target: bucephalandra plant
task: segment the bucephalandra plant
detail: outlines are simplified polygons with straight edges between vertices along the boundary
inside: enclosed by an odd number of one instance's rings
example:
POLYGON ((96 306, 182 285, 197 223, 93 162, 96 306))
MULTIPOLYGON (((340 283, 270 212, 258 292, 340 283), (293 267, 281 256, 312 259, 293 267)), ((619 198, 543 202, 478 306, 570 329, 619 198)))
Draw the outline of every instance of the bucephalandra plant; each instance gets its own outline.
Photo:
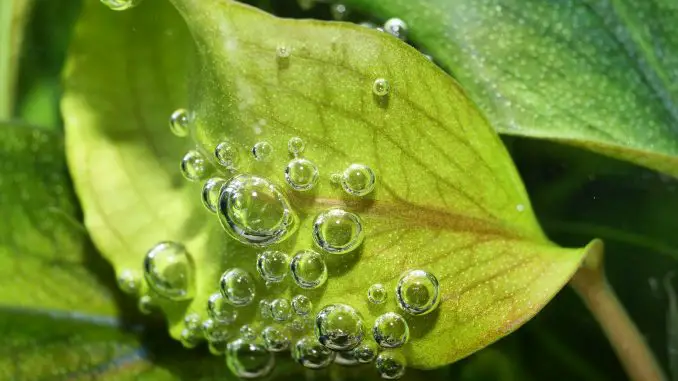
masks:
MULTIPOLYGON (((55 377, 116 379, 347 378, 421 379, 488 346, 528 322, 568 283, 579 293, 609 339, 630 380, 667 380, 646 342, 614 294, 603 273, 603 244, 592 231, 581 247, 564 248, 550 240, 542 230, 512 158, 496 131, 568 143, 630 161, 676 176, 678 142, 673 121, 673 90, 665 82, 673 75, 648 48, 645 35, 613 35, 624 48, 635 42, 644 53, 639 70, 627 72, 614 50, 592 70, 593 49, 610 38, 590 32, 583 41, 557 40, 538 68, 531 59, 550 41, 514 25, 542 25, 528 19, 506 26, 513 1, 353 0, 328 8, 336 19, 350 20, 352 6, 385 21, 381 24, 285 19, 233 0, 84 0, 63 68, 61 106, 65 136, 9 125, 0 128, 10 181, 0 180, 5 193, 2 214, 15 223, 2 231, 29 230, 21 241, 8 232, 0 252, 4 256, 34 252, 57 263, 85 262, 96 267, 111 263, 128 317, 131 307, 166 319, 170 336, 183 344, 181 364, 149 360, 147 345, 135 350, 133 331, 154 323, 134 323, 115 346, 124 356, 109 355, 105 330, 93 327, 82 349, 110 359, 84 372, 64 359, 55 377), (478 39, 499 31, 517 31, 519 40, 488 38, 488 44, 519 46, 500 57, 490 54, 478 39), (559 96, 554 104, 547 95, 537 111, 532 108, 548 86, 559 96), (607 97, 599 100, 590 92, 595 80, 607 97), (499 76, 501 59, 510 61, 510 75, 499 76), (563 71, 590 69, 561 82, 563 71), (205 345, 218 361, 192 349, 205 345), (408 40, 427 50, 431 58, 408 44, 408 40), (13 191, 15 184, 33 185, 22 192, 13 191), (584 95, 567 90, 575 83, 584 95), (567 45, 577 53, 565 57, 567 45), (554 65, 560 76, 544 68, 554 65)), ((7 322, 39 325, 70 318, 92 327, 117 325, 119 320, 103 318, 120 310, 107 300, 112 291, 80 267, 45 276, 43 286, 28 299, 6 294, 7 322), (25 323, 14 315, 30 310, 25 323)), ((593 17, 608 9, 599 3, 590 8, 531 0, 525 6, 546 19, 573 8, 574 33, 584 33, 593 17)), ((668 371, 675 372, 676 320, 675 295, 668 276, 664 282, 668 300, 668 371)), ((605 27, 625 20, 634 4, 617 5, 604 20, 605 27)), ((17 366, 7 379, 42 379, 46 374, 17 366)), ((583 181, 573 175, 564 189, 572 193, 583 181)), ((15 273, 12 288, 25 287, 15 273)), ((469 370, 462 379, 477 380, 469 370)))

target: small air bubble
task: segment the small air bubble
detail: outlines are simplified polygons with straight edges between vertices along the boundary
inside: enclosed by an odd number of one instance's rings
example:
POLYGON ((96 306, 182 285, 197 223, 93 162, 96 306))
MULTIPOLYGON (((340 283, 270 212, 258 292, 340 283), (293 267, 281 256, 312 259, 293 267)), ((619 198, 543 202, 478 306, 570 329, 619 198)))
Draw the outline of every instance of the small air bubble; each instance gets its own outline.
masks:
POLYGON ((438 281, 434 275, 423 270, 410 270, 401 276, 396 288, 396 298, 399 305, 404 311, 412 315, 422 315, 427 314, 435 310, 439 302, 439 286, 438 281))
POLYGON ((296 314, 304 316, 309 314, 312 310, 312 304, 311 300, 307 297, 303 295, 297 295, 292 298, 292 305, 293 309, 296 314))
POLYGON ((187 137, 189 130, 189 119, 187 110, 183 109, 178 109, 171 114, 169 122, 170 129, 173 134, 179 137, 187 137))
POLYGON ((139 299, 137 305, 138 310, 143 314, 147 315, 152 313, 155 306, 155 304, 151 296, 149 295, 142 295, 139 299))
POLYGON ((355 249, 363 242, 364 236, 361 218, 353 213, 341 209, 335 208, 320 213, 314 220, 312 233, 314 241, 318 247, 331 254, 345 254, 355 249))
POLYGON ((329 366, 333 361, 336 355, 335 353, 318 342, 318 340, 314 337, 304 337, 296 342, 292 350, 292 356, 295 361, 305 367, 311 369, 320 369, 329 366))
POLYGON ((273 152, 273 146, 269 142, 264 141, 258 142, 254 145, 252 149, 252 153, 254 157, 257 161, 261 161, 263 162, 268 161, 272 158, 273 152))
POLYGON ((318 167, 310 160, 303 158, 295 158, 288 163, 285 169, 284 174, 287 184, 295 190, 300 191, 307 191, 312 189, 317 182, 319 174, 318 167))
POLYGON ((213 319, 224 324, 232 324, 237 318, 238 314, 235 308, 225 300, 224 296, 219 292, 215 292, 217 293, 212 294, 208 299, 207 307, 208 315, 213 319))
POLYGON ((220 285, 221 292, 227 302, 234 306, 239 307, 249 305, 254 299, 256 292, 255 282, 251 275, 246 271, 235 267, 234 269, 228 270, 221 276, 220 285))
POLYGON ((338 173, 334 173, 330 175, 330 183, 334 185, 338 185, 340 184, 342 179, 342 175, 338 173))
POLYGON ((354 349, 354 355, 359 362, 364 364, 372 362, 376 357, 378 352, 378 348, 375 342, 369 341, 365 341, 354 349))
POLYGON ((376 176, 371 168, 362 164, 352 164, 344 170, 341 179, 341 183, 344 191, 351 195, 358 196, 364 196, 370 193, 374 189, 376 182, 376 176))
POLYGON ((222 187, 226 184, 227 180, 222 178, 216 177, 207 180, 203 186, 201 195, 203 204, 210 212, 216 213, 218 207, 218 203, 222 187))
POLYGON ((374 94, 375 95, 379 97, 384 97, 388 95, 390 90, 390 86, 389 81, 383 78, 377 78, 373 83, 372 90, 374 94))
POLYGON ((196 313, 190 313, 184 317, 184 326, 189 329, 194 331, 199 329, 201 325, 201 320, 200 316, 196 313))
POLYGON ((186 300, 193 298, 194 288, 194 265, 192 257, 186 250, 184 246, 178 243, 169 241, 156 244, 147 254, 144 260, 144 276, 149 286, 160 295, 169 299, 177 301, 186 300))
POLYGON ((280 352, 288 349, 289 345, 289 339, 283 331, 278 328, 273 326, 270 326, 265 328, 262 332, 262 338, 267 349, 272 352, 280 352))
POLYGON ((118 287, 125 293, 132 295, 136 295, 139 291, 141 286, 142 278, 141 274, 137 271, 128 269, 123 269, 120 273, 117 278, 118 287))
POLYGON ((256 330, 255 332, 254 328, 249 325, 245 324, 239 329, 239 333, 242 338, 249 340, 255 340, 258 336, 256 330))
POLYGON ((260 317, 264 320, 267 320, 272 318, 270 302, 268 299, 261 299, 259 303, 259 313, 260 317))
POLYGON ((291 315, 291 307, 290 303, 287 299, 279 298, 272 301, 270 305, 272 318, 277 321, 285 321, 289 319, 291 315))
POLYGON ((299 137, 294 137, 290 138, 288 142, 288 149, 289 153, 296 157, 297 156, 302 155, 305 149, 305 142, 299 137))
POLYGON ((385 22, 384 27, 383 26, 384 31, 403 41, 407 41, 408 28, 407 24, 402 20, 398 18, 391 18, 385 22))
POLYGON ((229 142, 224 141, 218 144, 215 149, 214 155, 217 160, 221 165, 230 170, 234 170, 237 169, 239 161, 239 156, 237 148, 229 142))
POLYGON ((311 289, 319 287, 323 285, 327 279, 327 268, 324 260, 320 254, 311 250, 304 250, 297 253, 293 258, 290 264, 292 275, 295 281, 298 286, 307 289, 311 289))
POLYGON ((227 366, 232 373, 238 377, 250 379, 251 378, 259 378, 267 376, 273 369, 275 365, 275 356, 270 352, 261 344, 245 339, 238 339, 228 344, 226 358, 227 366))
POLYGON ((377 356, 375 363, 375 367, 382 378, 390 380, 399 379, 404 375, 406 368, 406 360, 403 354, 398 351, 392 350, 390 351, 384 351, 377 356))
POLYGON ((276 55, 278 59, 286 59, 290 57, 292 50, 290 46, 282 44, 279 44, 276 49, 276 55))
POLYGON ((381 284, 374 284, 369 287, 368 292, 368 299, 370 303, 377 304, 381 304, 385 302, 387 297, 387 291, 385 287, 381 284))
POLYGON ((381 346, 385 348, 396 348, 405 344, 409 338, 409 328, 407 323, 401 315, 393 312, 388 312, 378 317, 375 322, 373 328, 373 336, 376 342, 381 346))
POLYGON ((203 334, 210 344, 215 343, 219 343, 224 342, 229 339, 230 335, 228 331, 228 327, 221 323, 212 319, 206 319, 202 324, 202 328, 203 334))
POLYGON ((330 10, 331 14, 333 18, 334 19, 339 21, 344 20, 345 20, 349 13, 349 11, 345 4, 332 4, 330 10))
POLYGON ((204 179, 207 175, 209 171, 209 164, 202 154, 196 150, 191 150, 185 154, 180 163, 181 174, 189 181, 198 181, 204 179))
POLYGON ((179 340, 184 347, 190 349, 195 348, 200 342, 200 332, 198 329, 194 329, 184 328, 181 333, 179 340))
POLYGON ((351 350, 361 343, 363 336, 363 322, 356 310, 350 306, 343 304, 333 304, 324 307, 316 316, 315 323, 315 329, 316 335, 321 344, 332 350, 339 351, 351 350))
POLYGON ((256 264, 256 268, 262 279, 268 283, 278 283, 284 280, 289 271, 289 256, 283 252, 270 250, 259 253, 256 264))
POLYGON ((129 9, 134 7, 141 3, 141 0, 101 0, 102 3, 107 6, 112 10, 117 11, 121 11, 129 9))

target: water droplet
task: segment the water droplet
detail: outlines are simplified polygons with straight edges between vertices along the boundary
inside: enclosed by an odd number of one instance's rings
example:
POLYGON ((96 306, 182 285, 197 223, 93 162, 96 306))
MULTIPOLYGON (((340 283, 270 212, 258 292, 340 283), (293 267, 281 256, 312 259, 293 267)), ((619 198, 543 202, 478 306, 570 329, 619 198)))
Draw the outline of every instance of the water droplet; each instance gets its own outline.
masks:
POLYGON ((525 210, 525 206, 522 204, 517 204, 516 206, 516 210, 519 212, 523 212, 525 210))
POLYGON ((278 187, 263 178, 250 175, 238 175, 230 180, 223 188, 220 196, 218 214, 222 225, 232 237, 243 243, 258 246, 265 246, 279 242, 288 237, 297 227, 297 216, 292 210, 288 201, 278 187))
POLYGON ((118 287, 125 293, 135 295, 139 292, 141 285, 142 278, 140 273, 134 270, 124 269, 119 274, 117 278, 118 287))
POLYGON ((225 271, 220 280, 220 290, 226 301, 232 305, 238 307, 249 305, 254 299, 256 292, 255 281, 247 271, 239 268, 236 268, 225 271))
POLYGON ((316 2, 316 0, 297 0, 297 2, 300 8, 303 10, 307 11, 311 9, 315 6, 316 2))
POLYGON ((288 349, 289 345, 289 339, 283 331, 276 327, 272 326, 267 326, 262 332, 262 337, 265 345, 268 350, 272 352, 280 352, 288 349))
POLYGON ((311 300, 307 297, 303 295, 297 295, 292 298, 292 305, 293 309, 296 314, 304 316, 309 314, 312 310, 312 304, 311 300))
POLYGON ((252 149, 252 153, 254 157, 257 161, 269 161, 272 157, 273 151, 273 147, 270 143, 265 141, 262 141, 255 144, 252 149))
POLYGON ((341 174, 337 173, 334 173, 330 175, 330 183, 334 185, 339 185, 341 182, 342 178, 341 174))
POLYGON ((391 18, 385 22, 384 27, 383 26, 384 31, 390 34, 403 41, 407 41, 408 28, 407 24, 402 20, 398 18, 391 18))
POLYGON ((139 299, 137 305, 138 310, 143 314, 147 315, 152 313, 154 306, 154 302, 151 296, 149 295, 142 295, 139 299))
POLYGON ((178 243, 169 241, 156 244, 147 254, 144 260, 144 275, 147 283, 155 292, 162 296, 175 301, 192 299, 194 291, 194 265, 192 257, 186 250, 184 246, 178 243))
POLYGON ((388 312, 378 317, 375 322, 373 328, 373 336, 376 342, 381 346, 387 348, 396 348, 405 344, 409 338, 409 328, 407 323, 401 315, 393 312, 388 312))
POLYGON ((327 279, 327 268, 325 262, 320 254, 312 250, 304 250, 297 253, 293 258, 290 264, 292 275, 295 281, 298 286, 307 289, 312 289, 320 287, 327 279))
POLYGON ((289 153, 296 157, 300 155, 304 152, 305 148, 305 142, 299 137, 294 137, 290 138, 288 142, 288 149, 289 153))
POLYGON ((276 57, 279 59, 285 59, 289 58, 292 52, 292 48, 290 46, 283 44, 279 44, 276 48, 276 57))
POLYGON ((406 312, 413 315, 423 315, 432 311, 437 307, 439 300, 439 285, 435 276, 428 272, 421 270, 410 270, 401 276, 396 288, 396 298, 400 307, 406 312))
POLYGON ((360 217, 353 213, 341 209, 335 208, 320 213, 315 219, 312 232, 314 241, 320 248, 332 254, 345 254, 357 248, 362 242, 364 238, 364 234, 360 217))
POLYGON ((317 166, 310 160, 303 158, 294 158, 287 165, 284 172, 286 182, 295 190, 300 191, 306 191, 312 189, 317 182, 319 175, 317 166))
POLYGON ((339 365, 344 366, 354 366, 359 364, 358 360, 355 356, 355 355, 354 351, 350 350, 352 351, 341 351, 337 352, 334 362, 339 365))
POLYGON ((342 174, 341 184, 344 190, 349 194, 356 196, 364 196, 370 193, 374 189, 376 181, 376 176, 370 167, 362 164, 352 164, 342 174))
POLYGON ((211 212, 216 213, 218 205, 220 193, 222 188, 226 183, 225 179, 217 177, 207 180, 203 186, 202 193, 202 201, 204 206, 211 212))
POLYGON ((369 287, 368 292, 368 299, 370 303, 377 304, 381 304, 385 302, 387 297, 387 292, 385 287, 381 284, 374 284, 369 287))
POLYGON ((203 322, 202 327, 204 337, 211 343, 223 342, 229 339, 230 335, 228 331, 228 326, 225 325, 215 320, 211 319, 208 319, 203 322))
POLYGON ((178 109, 171 114, 169 122, 170 129, 173 134, 179 137, 184 137, 188 135, 189 129, 189 118, 187 110, 183 109, 178 109))
POLYGON ((382 378, 391 380, 400 378, 404 375, 406 368, 406 360, 402 353, 398 351, 386 351, 379 354, 376 359, 375 366, 378 372, 382 378))
POLYGON ((376 357, 378 352, 378 348, 375 342, 369 341, 365 341, 354 349, 354 355, 359 362, 364 364, 372 362, 376 357))
POLYGON ((224 141, 218 144, 215 149, 214 154, 217 160, 220 164, 228 169, 233 170, 237 168, 239 161, 239 156, 237 148, 229 142, 224 141))
POLYGON ((138 5, 142 0, 101 0, 102 3, 107 6, 111 9, 115 11, 121 11, 129 9, 134 7, 138 5))
POLYGON ((268 299, 261 299, 259 303, 259 313, 261 318, 265 320, 271 319, 272 318, 270 302, 268 299))
POLYGON ((268 283, 278 283, 283 281, 289 271, 289 258, 286 253, 279 251, 264 251, 258 255, 256 266, 258 272, 263 279, 268 283))
POLYGON ((279 298, 272 301, 270 305, 272 318, 277 321, 284 321, 288 320, 291 314, 291 307, 290 303, 287 299, 279 298))
POLYGON ((200 330, 194 329, 184 328, 180 335, 179 340, 184 347, 189 349, 194 348, 200 343, 200 330))
POLYGON ((310 369, 320 369, 329 366, 335 358, 336 354, 318 342, 316 338, 312 337, 304 337, 296 342, 292 351, 292 356, 294 360, 303 366, 310 369))
POLYGON ((366 28, 371 29, 377 29, 378 27, 379 26, 370 21, 364 21, 357 24, 359 25, 366 28))
POLYGON ((236 309, 226 301, 223 295, 219 292, 210 295, 208 302, 208 314, 211 318, 224 324, 231 324, 236 320, 238 315, 236 309))
POLYGON ((332 350, 339 351, 349 350, 354 348, 362 341, 363 335, 363 325, 362 320, 356 310, 349 306, 344 304, 333 304, 324 307, 316 316, 315 323, 315 329, 316 335, 320 343, 332 350))
POLYGON ((331 14, 333 18, 333 19, 341 21, 341 20, 345 20, 349 13, 349 11, 345 5, 343 4, 332 4, 330 10, 331 14))
POLYGON ((249 340, 255 340, 257 337, 257 333, 254 328, 249 325, 245 324, 239 329, 239 332, 242 338, 249 340))
POLYGON ((196 313, 191 313, 184 316, 184 326, 189 329, 194 331, 199 329, 201 325, 201 320, 200 316, 196 313))
POLYGON ((209 171, 209 164, 202 154, 196 150, 189 150, 182 159, 180 167, 182 175, 189 181, 197 181, 201 180, 206 177, 209 171))
POLYGON ((272 371, 275 365, 275 359, 272 353, 267 350, 263 345, 243 339, 238 339, 228 344, 226 357, 227 365, 231 372, 238 377, 245 378, 257 378, 266 376, 272 371))
POLYGON ((373 83, 372 90, 374 94, 375 95, 379 97, 384 97, 388 95, 390 90, 390 86, 389 81, 383 78, 377 78, 373 83))

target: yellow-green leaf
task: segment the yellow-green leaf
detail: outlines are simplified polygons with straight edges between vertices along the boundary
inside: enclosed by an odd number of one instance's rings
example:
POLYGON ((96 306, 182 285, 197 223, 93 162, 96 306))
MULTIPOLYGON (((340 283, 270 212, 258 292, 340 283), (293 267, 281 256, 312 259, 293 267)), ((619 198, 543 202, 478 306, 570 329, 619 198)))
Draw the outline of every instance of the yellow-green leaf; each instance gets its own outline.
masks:
MULTIPOLYGON (((172 136, 166 124, 172 109, 187 105, 195 117, 191 134, 204 154, 211 155, 218 143, 227 138, 242 152, 241 170, 268 178, 282 188, 300 218, 299 231, 277 247, 289 252, 312 248, 311 225, 317 213, 330 207, 342 207, 361 215, 366 233, 365 243, 353 253, 343 256, 325 255, 330 274, 327 285, 309 294, 287 280, 286 287, 257 287, 258 296, 290 297, 302 292, 311 296, 316 310, 329 303, 348 303, 362 313, 367 333, 379 313, 398 310, 393 291, 402 271, 424 268, 440 280, 441 302, 436 312, 423 317, 408 317, 412 338, 403 350, 412 366, 427 369, 452 362, 507 334, 535 314, 567 281, 578 266, 586 249, 562 249, 550 243, 539 229, 520 180, 500 140, 456 83, 413 49, 388 36, 346 24, 282 20, 233 1, 176 1, 198 44, 201 65, 189 78, 186 60, 194 51, 182 21, 161 3, 150 1, 122 14, 109 14, 93 5, 86 7, 78 27, 65 75, 66 95, 62 105, 66 120, 69 162, 85 213, 85 222, 99 248, 118 270, 140 267, 145 252, 157 241, 172 240, 184 243, 196 262, 196 297, 189 303, 162 303, 176 338, 182 332, 184 314, 190 310, 204 317, 207 297, 218 289, 219 276, 236 265, 255 275, 256 250, 227 237, 216 218, 201 206, 199 186, 185 184, 180 178, 179 161, 190 144, 172 136), (306 141, 304 156, 318 165, 321 178, 313 192, 296 192, 285 186, 283 170, 289 159, 286 142, 295 135, 306 141), (376 172, 377 188, 365 199, 350 197, 329 182, 330 174, 342 171, 351 163, 366 163, 376 172), (378 281, 386 286, 390 296, 383 307, 368 306, 366 288, 378 281), (267 140, 273 147, 272 161, 258 164, 249 154, 254 143, 267 140), (381 76, 390 82, 390 95, 380 99, 372 94, 373 81, 381 76), (190 77, 194 95, 188 103, 184 87, 190 77), (278 48, 290 49, 290 57, 277 57, 278 48)), ((245 308, 243 315, 252 316, 254 308, 245 308)))

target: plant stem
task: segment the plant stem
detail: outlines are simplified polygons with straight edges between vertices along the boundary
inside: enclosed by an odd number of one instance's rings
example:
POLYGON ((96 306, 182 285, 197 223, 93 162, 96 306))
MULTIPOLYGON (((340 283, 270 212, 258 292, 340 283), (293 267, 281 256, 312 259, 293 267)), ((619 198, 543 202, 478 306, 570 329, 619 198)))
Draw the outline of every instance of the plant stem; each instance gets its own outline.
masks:
POLYGON ((575 274, 569 283, 583 300, 598 322, 606 335, 630 379, 634 381, 665 381, 666 378, 638 329, 630 318, 609 284, 604 274, 602 263, 602 250, 596 253, 592 253, 585 263, 575 274))
POLYGON ((0 3, 0 119, 7 119, 12 116, 14 105, 16 79, 18 71, 18 64, 20 56, 20 50, 23 42, 24 32, 24 28, 32 9, 33 0, 5 0, 0 3))

